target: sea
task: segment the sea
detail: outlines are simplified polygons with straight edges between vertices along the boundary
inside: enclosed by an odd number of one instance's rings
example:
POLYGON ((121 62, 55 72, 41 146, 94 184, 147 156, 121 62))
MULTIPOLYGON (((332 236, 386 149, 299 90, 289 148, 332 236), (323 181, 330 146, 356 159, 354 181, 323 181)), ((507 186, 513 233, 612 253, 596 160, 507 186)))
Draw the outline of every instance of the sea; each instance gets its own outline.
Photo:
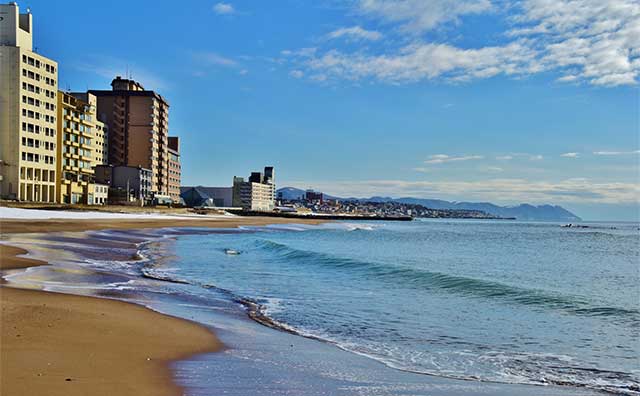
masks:
POLYGON ((419 219, 409 222, 336 222, 317 225, 290 224, 232 229, 176 228, 172 229, 105 231, 14 236, 9 242, 27 248, 33 256, 47 259, 55 265, 8 272, 4 278, 15 285, 129 300, 210 326, 228 347, 223 353, 195 357, 174 366, 178 379, 191 395, 206 395, 223 388, 225 394, 385 395, 480 394, 575 395, 602 394, 640 395, 640 225, 636 223, 579 223, 580 227, 565 227, 560 223, 495 220, 447 220, 419 219))

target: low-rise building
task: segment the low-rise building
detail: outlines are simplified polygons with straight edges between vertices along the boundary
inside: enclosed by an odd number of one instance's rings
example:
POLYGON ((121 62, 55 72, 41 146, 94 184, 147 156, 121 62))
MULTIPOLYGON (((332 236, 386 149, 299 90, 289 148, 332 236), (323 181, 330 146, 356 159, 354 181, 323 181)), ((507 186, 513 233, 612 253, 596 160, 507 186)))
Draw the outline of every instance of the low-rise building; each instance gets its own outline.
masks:
POLYGON ((152 172, 148 169, 140 167, 124 166, 98 165, 95 169, 95 179, 97 183, 105 184, 110 186, 109 195, 109 201, 113 203, 138 201, 141 205, 151 203, 153 196, 151 189, 152 172))
POLYGON ((108 194, 110 186, 106 184, 94 183, 93 186, 94 187, 93 194, 93 204, 98 205, 106 205, 108 202, 108 194))
POLYGON ((228 208, 233 206, 233 187, 212 187, 197 186, 193 187, 180 187, 181 192, 180 196, 184 201, 184 205, 191 207, 223 207, 228 208))
POLYGON ((232 202, 234 207, 241 207, 245 210, 256 211, 273 211, 275 204, 275 176, 273 167, 265 167, 264 173, 258 172, 253 172, 247 181, 240 177, 234 177, 233 182, 233 197, 232 202))

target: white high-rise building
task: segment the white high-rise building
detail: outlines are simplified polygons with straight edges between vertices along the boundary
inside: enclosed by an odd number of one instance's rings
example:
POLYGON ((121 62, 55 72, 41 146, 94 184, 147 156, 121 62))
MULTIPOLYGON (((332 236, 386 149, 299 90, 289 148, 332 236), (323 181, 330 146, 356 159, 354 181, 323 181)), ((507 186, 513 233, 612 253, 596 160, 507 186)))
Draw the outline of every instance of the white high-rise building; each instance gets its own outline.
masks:
POLYGON ((35 52, 33 46, 33 18, 29 10, 21 15, 17 3, 0 4, 0 198, 39 202, 56 202, 57 119, 58 63, 35 52))

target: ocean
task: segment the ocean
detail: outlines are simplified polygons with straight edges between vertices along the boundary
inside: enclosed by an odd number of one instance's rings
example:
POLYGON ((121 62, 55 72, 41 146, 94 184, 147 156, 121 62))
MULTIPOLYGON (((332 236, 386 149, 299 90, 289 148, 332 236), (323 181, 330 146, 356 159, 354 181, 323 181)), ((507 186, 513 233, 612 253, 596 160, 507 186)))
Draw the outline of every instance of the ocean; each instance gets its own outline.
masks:
POLYGON ((227 230, 179 229, 87 232, 82 238, 74 233, 43 236, 17 236, 14 242, 53 262, 55 266, 13 272, 6 277, 11 282, 54 290, 123 298, 212 326, 230 349, 216 357, 199 357, 175 366, 180 379, 194 395, 209 394, 220 383, 210 381, 210 373, 232 376, 215 364, 251 365, 254 383, 227 378, 229 389, 240 383, 266 386, 259 394, 433 394, 433 383, 454 389, 460 384, 507 384, 538 385, 531 394, 543 394, 541 389, 566 389, 569 394, 591 391, 640 396, 640 229, 638 223, 582 223, 589 228, 565 228, 556 223, 462 220, 418 220, 411 222, 338 222, 316 226, 284 225, 227 230), (302 343, 304 352, 279 356, 281 350, 302 343), (285 392, 314 377, 304 393, 285 392), (259 351, 261 343, 278 344, 267 356, 259 351), (137 241, 134 261, 126 241, 137 241), (272 384, 279 377, 283 384, 272 384))

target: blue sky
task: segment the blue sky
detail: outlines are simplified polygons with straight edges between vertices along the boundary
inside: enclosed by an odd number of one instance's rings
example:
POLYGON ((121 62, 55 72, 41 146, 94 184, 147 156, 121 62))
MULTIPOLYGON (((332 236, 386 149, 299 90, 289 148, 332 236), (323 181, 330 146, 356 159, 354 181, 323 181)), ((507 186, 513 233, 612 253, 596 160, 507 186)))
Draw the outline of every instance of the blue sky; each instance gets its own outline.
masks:
POLYGON ((182 138, 183 184, 230 185, 233 175, 243 176, 266 165, 276 165, 278 185, 319 189, 335 195, 363 196, 380 195, 483 201, 506 204, 525 202, 559 204, 588 219, 638 219, 640 193, 639 156, 640 5, 630 0, 524 0, 520 1, 460 0, 331 0, 323 1, 283 0, 275 1, 138 1, 130 2, 32 1, 19 3, 23 10, 30 5, 35 21, 35 44, 41 53, 60 62, 60 89, 108 89, 112 77, 130 72, 133 78, 164 95, 170 101, 170 130, 182 138))

